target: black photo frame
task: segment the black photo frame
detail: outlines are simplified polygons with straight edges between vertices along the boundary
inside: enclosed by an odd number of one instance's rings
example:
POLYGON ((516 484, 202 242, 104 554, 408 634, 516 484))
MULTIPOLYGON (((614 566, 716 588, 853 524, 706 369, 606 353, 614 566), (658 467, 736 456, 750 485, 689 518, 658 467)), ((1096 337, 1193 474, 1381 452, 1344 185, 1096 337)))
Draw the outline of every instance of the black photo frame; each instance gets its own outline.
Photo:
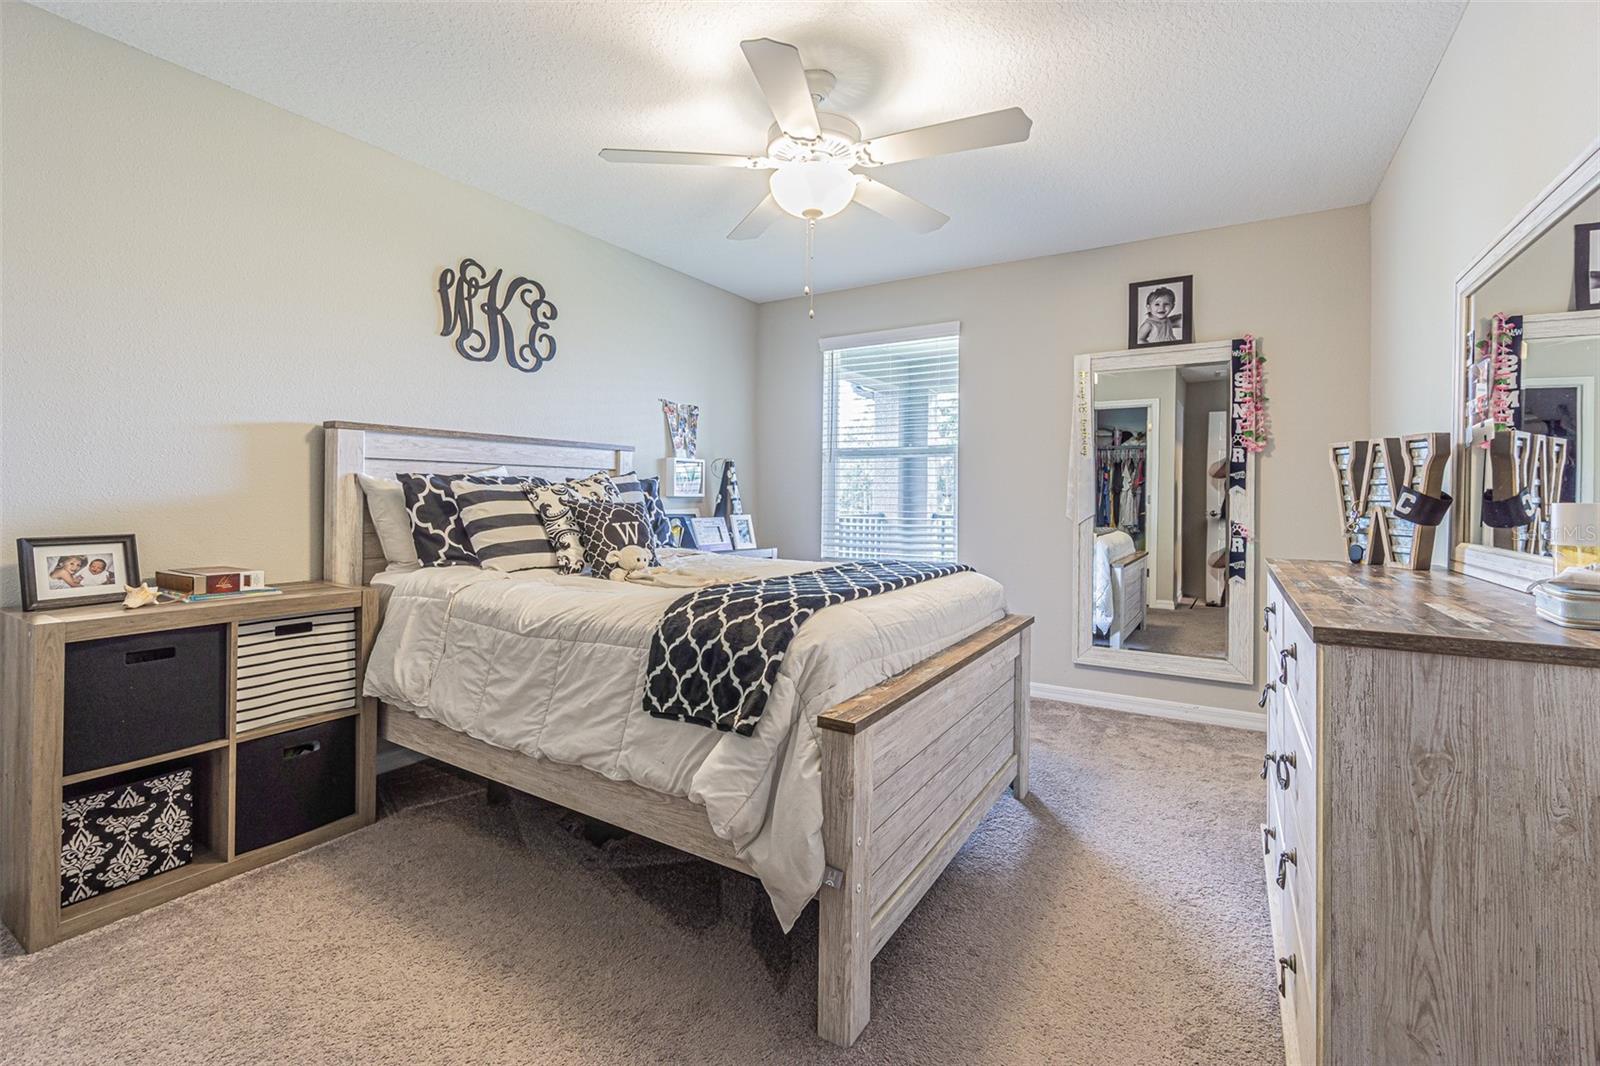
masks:
POLYGON ((1193 300, 1194 292, 1194 275, 1187 275, 1129 283, 1129 315, 1128 348, 1135 349, 1194 343, 1195 336, 1193 300), (1162 291, 1172 297, 1172 310, 1162 320, 1172 324, 1170 332, 1176 334, 1169 339, 1141 340, 1140 335, 1143 330, 1149 302, 1162 291))
POLYGON ((135 534, 19 538, 17 542, 19 578, 23 611, 121 602, 125 595, 124 586, 142 584, 138 566, 135 534), (103 564, 100 574, 90 574, 95 561, 103 564), (68 570, 73 559, 79 560, 77 570, 68 570), (82 580, 84 584, 70 585, 73 580, 82 580))
POLYGON ((698 549, 699 545, 694 535, 693 519, 699 517, 696 512, 666 512, 671 538, 670 546, 688 549, 698 549))
POLYGON ((1574 298, 1574 309, 1579 311, 1600 309, 1600 222, 1575 225, 1574 272, 1573 284, 1574 298))

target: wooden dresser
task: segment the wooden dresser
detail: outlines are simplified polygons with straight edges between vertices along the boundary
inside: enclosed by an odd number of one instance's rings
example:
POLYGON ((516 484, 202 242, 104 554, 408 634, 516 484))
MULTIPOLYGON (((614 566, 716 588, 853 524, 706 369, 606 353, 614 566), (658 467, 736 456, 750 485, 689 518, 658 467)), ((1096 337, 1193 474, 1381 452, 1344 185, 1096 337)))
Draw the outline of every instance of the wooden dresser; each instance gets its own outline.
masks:
POLYGON ((1268 734, 1263 770, 1268 796, 1262 843, 1288 1064, 1600 1063, 1600 632, 1563 629, 1537 619, 1529 596, 1459 575, 1308 562, 1273 562, 1264 620, 1269 639, 1268 734))

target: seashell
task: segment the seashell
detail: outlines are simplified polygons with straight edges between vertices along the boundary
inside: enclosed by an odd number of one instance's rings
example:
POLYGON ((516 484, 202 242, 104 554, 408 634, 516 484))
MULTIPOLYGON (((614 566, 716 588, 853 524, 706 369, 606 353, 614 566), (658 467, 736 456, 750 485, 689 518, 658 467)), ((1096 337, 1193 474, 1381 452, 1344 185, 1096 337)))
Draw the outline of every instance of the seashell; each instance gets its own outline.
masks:
POLYGON ((128 609, 132 609, 159 602, 160 596, 156 589, 142 584, 137 586, 125 586, 126 594, 122 605, 128 609))

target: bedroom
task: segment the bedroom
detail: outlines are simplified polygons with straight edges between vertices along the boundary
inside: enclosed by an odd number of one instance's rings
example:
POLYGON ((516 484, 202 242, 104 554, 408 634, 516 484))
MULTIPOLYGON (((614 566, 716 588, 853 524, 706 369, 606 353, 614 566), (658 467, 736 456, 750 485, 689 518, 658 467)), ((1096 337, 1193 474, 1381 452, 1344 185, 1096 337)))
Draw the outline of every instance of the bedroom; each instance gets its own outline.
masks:
MULTIPOLYGON (((0 729, 0 1041, 8 1061, 1028 1061, 1589 1061, 1597 1039, 1593 984, 1562 979, 1600 957, 1594 882, 1566 880, 1600 851, 1592 761, 1572 756, 1596 738, 1591 634, 1539 619, 1526 585, 1550 573, 1552 523, 1506 516, 1506 479, 1560 484, 1563 501, 1595 502, 1585 418, 1555 479, 1555 418, 1539 422, 1543 468, 1510 429, 1469 450, 1464 332, 1519 314, 1530 345, 1582 349, 1595 303, 1579 284, 1574 234, 1596 221, 1600 12, 1593 4, 1027 5, 218 5, 18 3, 0 4, 0 590, 5 683, 0 729), (1396 785, 1478 788, 1488 749, 1566 770, 1556 822, 1504 838, 1487 804, 1464 855, 1547 874, 1539 892, 1469 897, 1546 961, 1495 954, 1496 934, 1455 928, 1466 894, 1436 908, 1330 849, 1350 850, 1396 785), (836 588, 751 698, 646 687, 652 641, 675 604, 849 560, 919 559, 904 589, 836 588), (634 506, 624 474, 657 478, 670 531, 741 534, 744 553, 691 551, 652 529, 639 581, 564 574, 532 484, 605 472, 604 505, 634 506), (68 875, 64 806, 187 772, 188 862, 120 885, 68 875), (515 492, 480 504, 544 534, 531 569, 420 565, 426 533, 396 473, 434 474, 439 500, 498 466, 515 492), (1146 559, 1100 553, 1127 610, 1096 626, 1098 517, 1095 409, 1149 399, 1146 559), (757 206, 793 167, 636 165, 600 157, 606 148, 703 152, 768 162, 805 130, 806 110, 857 159, 862 200, 814 223, 757 206), (1459 501, 1436 528, 1343 513, 1330 460, 1400 467, 1371 442, 1451 433, 1437 490, 1459 501), (1232 372, 1247 336, 1264 359, 1264 450, 1241 452, 1222 543, 1195 507, 1214 487, 1196 375, 1232 372), (342 707, 265 724, 281 703, 246 691, 338 617, 342 707), (257 569, 284 593, 124 609, 121 585, 212 564, 257 569), (1351 700, 1454 716, 1410 764, 1375 733, 1342 758, 1340 676, 1351 700), (885 135, 1011 109, 969 149, 895 161, 885 135), (1432 580, 1462 599, 1393 621, 1352 587, 1432 580), (1425 1004, 1381 981, 1344 989, 1366 944, 1394 945, 1404 982, 1454 990, 1425 1004), (1361 942, 1333 923, 1350 896, 1393 900, 1361 942), (1157 369, 1186 387, 1182 434, 1152 387, 1115 383, 1157 369), (1198 655, 1140 641, 1210 611, 1198 655), (716 521, 727 458, 735 465, 743 521, 716 521), (1460 626, 1424 651, 1392 643, 1443 618, 1460 626), (1376 990, 1393 1006, 1379 1024, 1340 1006, 1376 990), (650 715, 657 708, 749 726, 748 735, 650 715), (469 261, 502 278, 488 316, 469 261), (1431 570, 1401 565, 1434 528, 1431 570), (755 208, 760 235, 727 239, 755 208)), ((1527 407, 1595 397, 1579 369, 1531 375, 1527 407)), ((467 526, 450 521, 442 545, 473 550, 467 526)))

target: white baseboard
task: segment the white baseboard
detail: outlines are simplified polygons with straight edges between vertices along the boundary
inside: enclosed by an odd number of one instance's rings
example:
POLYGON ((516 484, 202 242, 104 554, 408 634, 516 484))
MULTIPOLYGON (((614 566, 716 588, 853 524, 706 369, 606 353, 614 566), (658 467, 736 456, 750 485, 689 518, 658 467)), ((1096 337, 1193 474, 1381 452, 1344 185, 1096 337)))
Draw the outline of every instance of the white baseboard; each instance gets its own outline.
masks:
POLYGON ((1176 609, 1176 605, 1173 600, 1157 599, 1150 605, 1157 609, 1171 611, 1176 609))
POLYGON ((1266 730, 1266 716, 1261 713, 1146 697, 1134 696, 1034 682, 1030 686, 1030 695, 1034 697, 1135 714, 1262 732, 1266 730))

